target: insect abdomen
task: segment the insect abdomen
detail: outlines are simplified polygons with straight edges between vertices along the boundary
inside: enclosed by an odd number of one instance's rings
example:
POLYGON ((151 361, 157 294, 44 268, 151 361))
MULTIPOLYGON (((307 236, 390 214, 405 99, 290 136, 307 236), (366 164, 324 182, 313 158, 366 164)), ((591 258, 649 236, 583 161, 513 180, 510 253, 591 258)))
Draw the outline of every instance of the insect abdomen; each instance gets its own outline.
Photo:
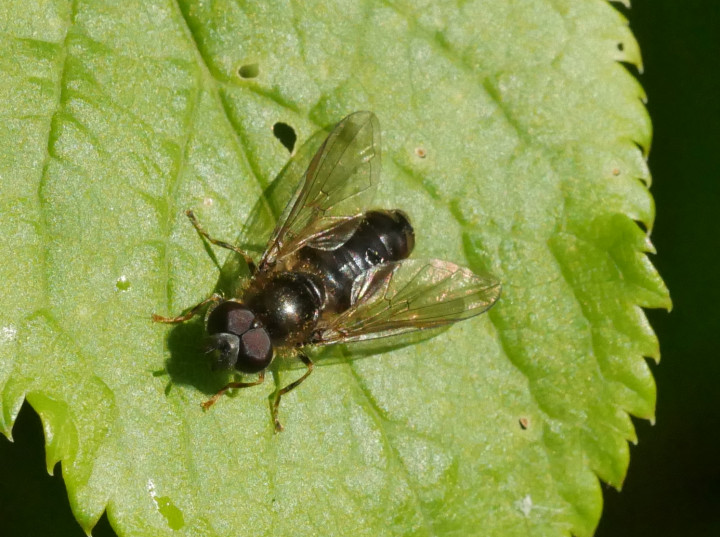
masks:
POLYGON ((353 281, 362 273, 379 264, 405 259, 410 255, 414 247, 414 231, 407 217, 402 211, 371 211, 366 213, 354 234, 341 246, 334 250, 321 250, 306 246, 298 253, 303 262, 311 266, 314 272, 319 273, 325 284, 326 298, 325 312, 342 312, 349 308, 353 281))

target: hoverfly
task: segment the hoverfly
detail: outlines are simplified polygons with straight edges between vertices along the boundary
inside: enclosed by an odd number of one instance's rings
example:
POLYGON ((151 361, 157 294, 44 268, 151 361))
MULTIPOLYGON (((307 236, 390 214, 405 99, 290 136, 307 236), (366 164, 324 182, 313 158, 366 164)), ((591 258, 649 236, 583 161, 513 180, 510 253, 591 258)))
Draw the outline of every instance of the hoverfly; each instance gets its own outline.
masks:
POLYGON ((217 367, 258 375, 253 382, 230 382, 202 405, 207 410, 229 389, 253 386, 263 383, 266 370, 278 353, 294 355, 305 364, 306 370, 300 378, 277 391, 272 406, 272 417, 276 431, 283 430, 277 415, 281 397, 302 383, 313 371, 313 363, 302 348, 362 341, 442 326, 483 313, 498 300, 501 284, 491 276, 481 276, 447 261, 408 259, 415 244, 414 231, 406 214, 399 210, 368 210, 380 178, 380 125, 372 112, 355 112, 339 122, 315 154, 294 195, 282 214, 258 265, 245 250, 210 237, 190 210, 187 215, 199 234, 211 243, 234 251, 244 258, 252 276, 238 296, 224 297, 214 294, 182 315, 171 318, 153 315, 155 322, 176 323, 187 321, 209 305, 205 319, 208 350, 214 353, 217 367))

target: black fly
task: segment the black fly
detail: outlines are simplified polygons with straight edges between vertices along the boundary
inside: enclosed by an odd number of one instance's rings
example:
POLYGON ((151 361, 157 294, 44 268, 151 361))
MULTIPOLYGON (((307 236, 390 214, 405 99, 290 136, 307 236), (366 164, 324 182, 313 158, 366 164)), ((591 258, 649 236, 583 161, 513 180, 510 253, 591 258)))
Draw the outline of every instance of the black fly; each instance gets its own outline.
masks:
POLYGON ((216 364, 223 368, 259 375, 254 382, 230 382, 202 406, 207 410, 229 389, 258 385, 263 382, 265 371, 279 351, 291 350, 308 368, 301 377, 278 391, 272 407, 272 416, 276 431, 283 430, 277 416, 281 397, 304 381, 312 371, 313 363, 301 348, 310 345, 327 345, 372 339, 446 325, 484 312, 497 301, 501 284, 490 276, 481 276, 447 261, 408 259, 415 244, 414 231, 406 214, 399 210, 368 210, 380 177, 380 126, 372 112, 355 112, 339 122, 314 156, 293 197, 283 213, 258 264, 245 252, 230 244, 212 238, 202 229, 191 210, 186 213, 199 233, 213 244, 235 251, 247 261, 252 277, 239 296, 224 298, 215 294, 180 316, 171 318, 153 315, 155 322, 176 323, 188 320, 209 304, 206 321, 209 348, 216 353, 216 364))

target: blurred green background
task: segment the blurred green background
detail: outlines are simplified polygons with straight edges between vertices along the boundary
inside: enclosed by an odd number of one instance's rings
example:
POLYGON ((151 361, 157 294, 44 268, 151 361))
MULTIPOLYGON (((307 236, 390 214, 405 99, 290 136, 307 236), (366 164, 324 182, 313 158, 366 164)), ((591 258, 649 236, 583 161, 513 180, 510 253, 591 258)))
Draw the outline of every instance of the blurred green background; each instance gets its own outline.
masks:
MULTIPOLYGON (((720 536, 720 309, 720 137, 720 2, 716 0, 635 0, 632 10, 621 9, 630 20, 643 52, 645 71, 640 77, 649 97, 648 105, 655 131, 650 163, 654 181, 652 188, 658 214, 652 238, 660 254, 652 259, 669 287, 675 305, 672 313, 649 311, 651 322, 661 340, 662 364, 653 368, 659 391, 656 426, 636 420, 640 444, 632 448, 630 469, 622 493, 605 486, 606 507, 597 532, 597 537, 680 536, 720 536)), ((40 419, 25 405, 14 430, 14 445, 0 435, 0 534, 11 536, 84 536, 83 532, 73 519, 58 466, 54 478, 46 475, 40 419)), ((105 516, 93 533, 96 537, 114 535, 105 516)))

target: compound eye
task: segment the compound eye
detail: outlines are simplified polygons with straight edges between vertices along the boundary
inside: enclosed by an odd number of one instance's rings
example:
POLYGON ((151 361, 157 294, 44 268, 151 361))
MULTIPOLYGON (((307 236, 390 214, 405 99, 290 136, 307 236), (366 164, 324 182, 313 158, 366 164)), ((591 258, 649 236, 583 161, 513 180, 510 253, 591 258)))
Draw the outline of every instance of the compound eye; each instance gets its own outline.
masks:
POLYGON ((252 327, 255 317, 253 313, 246 307, 238 302, 230 301, 225 301, 212 310, 208 318, 207 326, 207 330, 209 334, 222 333, 231 333, 239 336, 243 334, 252 327))
POLYGON ((225 369, 232 369, 237 363, 241 345, 240 337, 234 334, 224 333, 210 335, 207 344, 207 352, 214 352, 214 360, 212 366, 212 370, 225 369))
POLYGON ((240 346, 238 359, 235 367, 242 372, 251 373, 255 373, 267 368, 273 357, 273 350, 270 338, 264 327, 259 327, 247 331, 240 339, 240 346))

